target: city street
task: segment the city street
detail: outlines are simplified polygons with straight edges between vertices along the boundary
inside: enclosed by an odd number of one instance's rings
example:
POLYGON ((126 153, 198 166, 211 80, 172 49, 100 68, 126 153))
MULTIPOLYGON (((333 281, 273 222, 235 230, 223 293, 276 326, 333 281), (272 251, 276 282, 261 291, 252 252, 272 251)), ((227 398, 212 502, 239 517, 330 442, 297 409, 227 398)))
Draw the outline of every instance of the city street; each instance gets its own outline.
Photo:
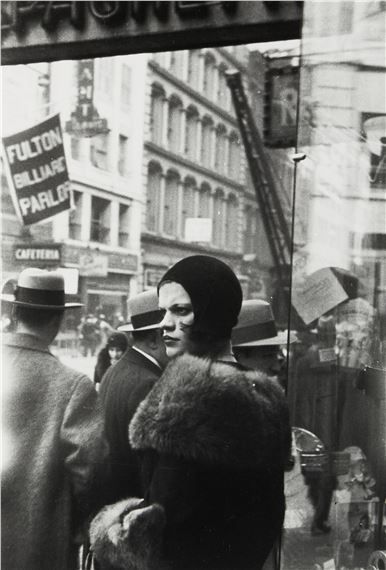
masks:
POLYGON ((85 357, 80 354, 73 351, 59 350, 52 349, 51 351, 66 365, 82 373, 87 375, 92 381, 93 377, 96 361, 96 356, 89 356, 85 357))

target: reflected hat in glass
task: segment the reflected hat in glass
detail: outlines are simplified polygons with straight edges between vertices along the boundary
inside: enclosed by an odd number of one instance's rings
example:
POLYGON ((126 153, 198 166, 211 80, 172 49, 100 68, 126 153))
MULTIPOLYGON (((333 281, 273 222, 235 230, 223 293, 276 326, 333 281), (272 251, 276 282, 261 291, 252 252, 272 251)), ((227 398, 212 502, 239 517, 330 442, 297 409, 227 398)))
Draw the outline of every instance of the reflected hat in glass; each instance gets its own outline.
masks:
POLYGON ((154 287, 153 289, 140 293, 130 298, 128 302, 130 321, 123 325, 118 327, 119 331, 133 332, 137 331, 141 331, 159 328, 159 324, 162 319, 162 313, 159 308, 157 291, 154 287))
MULTIPOLYGON (((233 328, 232 335, 232 346, 237 347, 283 345, 288 343, 288 332, 278 332, 275 323, 274 318, 270 304, 266 301, 253 299, 255 300, 247 300, 243 302, 237 325, 233 328)), ((290 336, 290 342, 293 342, 297 339, 291 331, 290 336)))
POLYGON ((55 271, 49 271, 36 268, 27 268, 20 273, 16 287, 13 295, 5 294, 1 294, 1 300, 12 303, 13 305, 36 309, 55 310, 59 310, 83 307, 82 303, 65 303, 65 291, 63 275, 55 271))

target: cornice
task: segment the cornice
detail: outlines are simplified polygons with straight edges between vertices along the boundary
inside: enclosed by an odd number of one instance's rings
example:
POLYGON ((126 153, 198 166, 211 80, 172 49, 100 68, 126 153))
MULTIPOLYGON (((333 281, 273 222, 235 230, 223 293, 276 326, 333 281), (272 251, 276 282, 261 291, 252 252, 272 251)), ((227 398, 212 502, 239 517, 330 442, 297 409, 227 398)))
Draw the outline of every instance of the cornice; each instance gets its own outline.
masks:
POLYGON ((142 231, 141 236, 141 241, 149 243, 155 243, 158 245, 174 246, 173 247, 185 250, 197 250, 206 253, 210 252, 210 253, 224 256, 230 258, 242 260, 242 253, 225 250, 216 247, 210 244, 201 245, 200 243, 185 242, 177 238, 164 236, 157 233, 145 232, 142 231))
POLYGON ((212 170, 205 167, 168 150, 165 149, 150 141, 145 141, 145 147, 155 153, 161 156, 188 168, 201 174, 210 179, 214 179, 223 185, 229 187, 229 186, 238 191, 244 191, 244 185, 237 182, 212 170))

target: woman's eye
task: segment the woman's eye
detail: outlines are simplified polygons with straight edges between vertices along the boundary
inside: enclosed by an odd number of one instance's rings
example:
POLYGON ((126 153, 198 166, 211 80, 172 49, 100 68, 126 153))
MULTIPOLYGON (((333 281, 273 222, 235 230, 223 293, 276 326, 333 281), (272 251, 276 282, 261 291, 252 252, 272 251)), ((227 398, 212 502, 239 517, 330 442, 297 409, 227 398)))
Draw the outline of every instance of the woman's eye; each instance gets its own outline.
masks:
POLYGON ((191 309, 190 308, 180 307, 176 309, 176 313, 180 316, 184 316, 188 315, 191 311, 191 309))

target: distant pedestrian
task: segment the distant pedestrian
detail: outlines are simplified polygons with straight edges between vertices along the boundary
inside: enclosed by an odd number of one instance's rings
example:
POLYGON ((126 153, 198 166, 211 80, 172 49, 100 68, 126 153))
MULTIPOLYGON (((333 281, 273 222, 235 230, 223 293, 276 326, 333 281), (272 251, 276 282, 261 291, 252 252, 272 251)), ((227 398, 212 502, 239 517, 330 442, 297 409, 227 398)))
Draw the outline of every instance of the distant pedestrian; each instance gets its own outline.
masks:
POLYGON ((2 568, 9 570, 75 570, 77 566, 77 552, 82 539, 80 531, 85 520, 103 500, 100 486, 104 481, 107 453, 107 445, 103 432, 103 420, 95 389, 88 378, 64 365, 50 353, 49 346, 57 335, 65 310, 82 305, 65 303, 63 277, 58 273, 29 268, 21 272, 14 296, 2 294, 2 300, 13 303, 13 315, 16 325, 15 332, 3 335, 2 408, 2 489, 1 494, 2 568))
POLYGON ((98 315, 97 324, 98 325, 100 338, 99 341, 102 348, 107 342, 109 337, 114 331, 113 327, 110 324, 107 320, 105 315, 102 313, 98 315))
POLYGON ((97 361, 94 372, 94 383, 99 385, 105 373, 109 367, 117 363, 119 359, 123 356, 128 347, 128 340, 126 335, 122 332, 114 332, 108 337, 106 345, 98 352, 97 361))
MULTIPOLYGON (((231 332, 236 323, 241 306, 242 294, 240 283, 231 268, 221 261, 210 256, 193 256, 181 260, 166 272, 159 285, 159 305, 164 315, 160 325, 170 361, 162 376, 139 407, 130 424, 130 442, 140 455, 144 501, 133 505, 132 500, 103 510, 94 520, 90 528, 91 541, 97 558, 107 568, 115 556, 112 567, 129 567, 129 561, 140 552, 139 544, 161 544, 160 559, 150 567, 190 570, 257 570, 261 568, 281 529, 284 515, 283 475, 291 440, 287 407, 282 389, 264 374, 247 370, 236 362, 231 350, 231 332)), ((146 558, 140 568, 150 568, 146 558)))
POLYGON ((79 338, 82 350, 83 357, 87 357, 89 355, 94 356, 97 348, 100 343, 101 338, 98 323, 96 317, 90 313, 80 325, 79 334, 79 338))
POLYGON ((159 327, 159 323, 162 316, 158 308, 158 301, 156 289, 140 293, 129 299, 128 305, 131 321, 127 324, 120 327, 120 331, 131 333, 132 344, 116 365, 108 370, 102 380, 100 394, 105 410, 106 433, 110 444, 112 462, 113 492, 112 500, 118 500, 125 497, 141 495, 140 476, 138 458, 130 446, 128 436, 128 426, 139 404, 143 400, 160 376, 166 363, 166 357, 165 348, 159 327))

